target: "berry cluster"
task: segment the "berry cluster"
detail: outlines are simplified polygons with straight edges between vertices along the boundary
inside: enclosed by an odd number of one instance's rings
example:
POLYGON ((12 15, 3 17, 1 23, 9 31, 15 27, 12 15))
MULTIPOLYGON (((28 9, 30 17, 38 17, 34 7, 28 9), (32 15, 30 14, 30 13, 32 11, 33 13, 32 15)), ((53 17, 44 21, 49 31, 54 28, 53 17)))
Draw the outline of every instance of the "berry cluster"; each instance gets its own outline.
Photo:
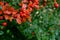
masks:
POLYGON ((38 11, 39 7, 38 4, 39 4, 38 0, 22 0, 21 4, 20 2, 19 5, 19 6, 23 7, 20 9, 20 15, 22 18, 23 23, 25 20, 23 19, 27 19, 31 22, 30 18, 30 14, 33 10, 35 7, 38 11))
MULTIPOLYGON (((10 6, 8 2, 4 2, 0 1, 0 5, 2 8, 0 11, 0 20, 9 20, 11 23, 13 19, 14 20, 15 19, 18 24, 21 24, 22 22, 26 22, 27 19, 30 23, 31 21, 30 13, 34 10, 32 9, 36 8, 38 11, 39 7, 38 4, 39 4, 38 0, 22 0, 19 4, 20 8, 21 6, 20 10, 15 9, 11 6, 10 6)), ((7 24, 5 21, 3 24, 7 24)), ((5 26, 7 25, 2 25, 5 26)))

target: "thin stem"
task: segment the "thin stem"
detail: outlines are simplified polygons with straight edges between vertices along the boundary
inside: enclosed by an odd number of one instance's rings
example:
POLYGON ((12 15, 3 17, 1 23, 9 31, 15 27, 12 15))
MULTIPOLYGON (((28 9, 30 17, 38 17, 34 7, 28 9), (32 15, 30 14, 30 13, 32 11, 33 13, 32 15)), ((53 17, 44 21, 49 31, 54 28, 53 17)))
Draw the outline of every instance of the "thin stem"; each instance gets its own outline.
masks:
POLYGON ((58 1, 54 0, 54 3, 58 3, 56 2, 58 1))

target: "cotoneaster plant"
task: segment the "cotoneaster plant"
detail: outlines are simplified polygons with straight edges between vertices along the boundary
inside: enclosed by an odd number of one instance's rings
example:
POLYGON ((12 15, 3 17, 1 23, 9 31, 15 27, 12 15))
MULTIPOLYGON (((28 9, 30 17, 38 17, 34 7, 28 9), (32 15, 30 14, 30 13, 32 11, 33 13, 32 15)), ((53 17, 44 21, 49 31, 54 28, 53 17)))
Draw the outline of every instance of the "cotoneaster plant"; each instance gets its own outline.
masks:
MULTIPOLYGON (((34 8, 37 8, 35 9, 39 10, 39 0, 23 0, 19 3, 18 7, 19 6, 21 7, 19 9, 21 10, 18 10, 9 5, 9 3, 8 2, 4 2, 0 1, 0 5, 2 8, 0 11, 0 20, 10 20, 8 21, 12 22, 12 20, 16 20, 16 23, 21 24, 22 22, 26 22, 28 20, 30 22, 31 22, 31 18, 30 15, 34 8)), ((4 21, 3 26, 9 25, 5 22, 4 21)), ((12 1, 13 0, 11 0, 11 1, 12 1)))

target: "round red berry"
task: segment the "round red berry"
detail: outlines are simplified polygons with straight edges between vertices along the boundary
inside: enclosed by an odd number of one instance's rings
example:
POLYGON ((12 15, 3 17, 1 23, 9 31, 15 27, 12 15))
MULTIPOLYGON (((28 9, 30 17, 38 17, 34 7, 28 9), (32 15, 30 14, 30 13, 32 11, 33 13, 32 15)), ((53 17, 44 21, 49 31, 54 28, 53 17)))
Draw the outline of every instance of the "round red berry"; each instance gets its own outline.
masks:
POLYGON ((59 4, 55 3, 54 6, 56 8, 60 7, 59 6, 59 4))
POLYGON ((7 26, 7 22, 3 22, 2 25, 3 26, 7 26))

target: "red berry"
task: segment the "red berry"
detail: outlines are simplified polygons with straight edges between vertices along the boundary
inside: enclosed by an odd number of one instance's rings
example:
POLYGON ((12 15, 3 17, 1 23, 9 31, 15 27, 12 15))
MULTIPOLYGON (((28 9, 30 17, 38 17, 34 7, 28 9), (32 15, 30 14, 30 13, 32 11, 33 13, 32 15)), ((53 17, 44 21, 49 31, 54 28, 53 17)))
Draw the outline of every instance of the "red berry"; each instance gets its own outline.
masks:
POLYGON ((25 13, 21 12, 20 11, 20 15, 21 17, 25 17, 27 15, 25 13))
POLYGON ((0 16, 0 20, 4 19, 3 18, 3 16, 0 16))
POLYGON ((0 16, 2 14, 2 10, 0 10, 0 16))
POLYGON ((7 22, 3 22, 2 25, 3 26, 7 26, 7 22))
POLYGON ((23 17, 23 12, 20 12, 20 16, 23 17))
POLYGON ((55 3, 54 6, 56 8, 60 7, 59 6, 59 4, 55 3))

